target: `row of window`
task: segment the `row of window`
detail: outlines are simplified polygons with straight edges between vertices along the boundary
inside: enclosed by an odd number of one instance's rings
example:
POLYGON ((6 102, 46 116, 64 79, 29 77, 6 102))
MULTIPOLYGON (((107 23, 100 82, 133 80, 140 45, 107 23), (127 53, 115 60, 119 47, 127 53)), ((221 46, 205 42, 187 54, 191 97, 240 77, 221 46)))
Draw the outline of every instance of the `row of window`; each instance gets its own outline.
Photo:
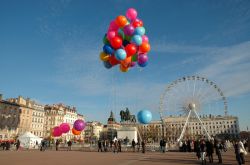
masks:
POLYGON ((32 118, 32 122, 43 123, 44 120, 39 118, 38 119, 36 118, 32 118))

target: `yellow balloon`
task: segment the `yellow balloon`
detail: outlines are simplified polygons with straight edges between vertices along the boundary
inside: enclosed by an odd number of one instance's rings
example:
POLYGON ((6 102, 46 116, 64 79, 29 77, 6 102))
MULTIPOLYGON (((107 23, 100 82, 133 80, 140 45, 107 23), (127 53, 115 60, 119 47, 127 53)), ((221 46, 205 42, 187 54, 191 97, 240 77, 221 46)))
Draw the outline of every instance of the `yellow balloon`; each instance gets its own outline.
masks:
POLYGON ((121 63, 120 67, 120 71, 122 72, 126 72, 130 69, 128 67, 124 67, 121 63))
POLYGON ((103 61, 108 61, 110 56, 105 53, 106 52, 101 52, 100 55, 100 59, 103 61))

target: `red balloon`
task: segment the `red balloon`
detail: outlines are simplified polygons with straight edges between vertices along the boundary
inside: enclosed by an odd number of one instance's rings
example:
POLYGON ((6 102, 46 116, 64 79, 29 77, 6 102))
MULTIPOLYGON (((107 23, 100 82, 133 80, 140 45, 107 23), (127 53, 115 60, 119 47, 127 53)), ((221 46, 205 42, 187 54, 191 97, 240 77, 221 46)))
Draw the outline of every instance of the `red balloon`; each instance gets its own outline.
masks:
POLYGON ((127 54, 128 57, 134 55, 137 51, 137 47, 133 44, 128 44, 127 46, 126 44, 125 50, 127 54))
POLYGON ((110 56, 109 61, 109 62, 112 66, 116 65, 120 63, 121 62, 117 60, 114 55, 110 56))
POLYGON ((111 41, 111 46, 115 49, 117 49, 121 47, 122 43, 122 39, 120 37, 116 36, 112 38, 111 41))
POLYGON ((142 27, 143 26, 143 22, 141 20, 137 19, 135 21, 134 20, 132 24, 134 28, 138 27, 142 27))

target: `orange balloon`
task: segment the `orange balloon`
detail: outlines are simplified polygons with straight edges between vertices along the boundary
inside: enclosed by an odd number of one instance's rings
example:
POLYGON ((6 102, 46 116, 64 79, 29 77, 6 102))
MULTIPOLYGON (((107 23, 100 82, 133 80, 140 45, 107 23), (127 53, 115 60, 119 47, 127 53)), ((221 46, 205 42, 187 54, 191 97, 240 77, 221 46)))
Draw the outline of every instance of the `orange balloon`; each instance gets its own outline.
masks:
POLYGON ((110 56, 105 53, 106 52, 101 52, 100 55, 100 59, 103 61, 108 61, 110 56))
POLYGON ((140 46, 139 48, 141 52, 145 53, 149 51, 150 51, 150 44, 145 42, 143 42, 140 46))
POLYGON ((72 133, 75 135, 80 135, 81 133, 81 131, 78 131, 73 128, 72 129, 72 133))
POLYGON ((122 15, 118 16, 117 15, 115 22, 120 28, 124 27, 127 23, 128 22, 126 17, 122 15))
POLYGON ((126 68, 128 68, 129 67, 131 62, 132 62, 132 56, 130 56, 125 59, 121 61, 121 64, 126 68))
POLYGON ((126 67, 121 64, 120 65, 120 71, 123 72, 127 72, 128 71, 128 67, 126 67))

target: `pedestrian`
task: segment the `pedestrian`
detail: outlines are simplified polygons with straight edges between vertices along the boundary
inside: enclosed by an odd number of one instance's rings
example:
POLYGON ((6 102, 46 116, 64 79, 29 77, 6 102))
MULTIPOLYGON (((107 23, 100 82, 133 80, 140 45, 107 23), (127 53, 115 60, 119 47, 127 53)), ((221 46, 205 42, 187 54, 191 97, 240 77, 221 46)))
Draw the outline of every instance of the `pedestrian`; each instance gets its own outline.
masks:
POLYGON ((160 152, 163 152, 163 139, 161 139, 160 142, 160 152))
POLYGON ((207 151, 207 155, 209 159, 209 162, 212 163, 213 163, 213 156, 214 150, 213 141, 211 140, 209 141, 207 141, 206 144, 207 151))
POLYGON ((163 139, 162 146, 162 152, 165 153, 166 149, 166 141, 167 140, 163 139))
POLYGON ((113 153, 117 152, 118 154, 118 140, 114 140, 113 147, 113 153))
POLYGON ((71 151, 71 149, 72 143, 70 139, 67 143, 68 147, 67 151, 71 151))
POLYGON ((200 160, 201 156, 200 142, 198 139, 195 144, 195 148, 197 159, 200 160))
POLYGON ((118 140, 118 151, 121 152, 122 152, 121 149, 121 140, 118 140))
POLYGON ((6 148, 4 149, 9 150, 10 150, 10 142, 8 141, 6 141, 6 148))
POLYGON ((201 158, 202 165, 204 165, 205 164, 206 165, 206 149, 206 145, 204 140, 202 140, 200 144, 201 158))
POLYGON ((108 141, 106 140, 104 140, 103 147, 104 147, 104 151, 107 152, 108 146, 108 141))
POLYGON ((132 147, 134 153, 135 151, 135 146, 136 144, 133 138, 132 143, 132 147))
POLYGON ((145 140, 142 140, 141 144, 142 146, 142 153, 145 153, 145 144, 146 146, 145 140))
POLYGON ((239 155, 238 159, 238 163, 241 164, 245 164, 245 155, 247 155, 247 151, 245 150, 243 142, 240 140, 238 142, 237 148, 238 146, 238 155, 239 155))
POLYGON ((217 163, 222 164, 222 151, 223 147, 221 143, 221 141, 217 141, 216 139, 215 146, 216 154, 218 157, 219 162, 217 163))
POLYGON ((56 141, 56 151, 60 150, 59 149, 59 145, 60 143, 58 139, 56 141))
POLYGON ((16 151, 18 151, 20 146, 20 143, 19 138, 16 143, 16 151))
POLYGON ((137 152, 141 151, 140 150, 140 140, 138 138, 137 147, 137 152))
POLYGON ((98 152, 101 151, 102 153, 102 143, 100 139, 98 141, 98 152))
POLYGON ((181 140, 179 143, 179 151, 182 152, 183 150, 183 142, 181 140))

